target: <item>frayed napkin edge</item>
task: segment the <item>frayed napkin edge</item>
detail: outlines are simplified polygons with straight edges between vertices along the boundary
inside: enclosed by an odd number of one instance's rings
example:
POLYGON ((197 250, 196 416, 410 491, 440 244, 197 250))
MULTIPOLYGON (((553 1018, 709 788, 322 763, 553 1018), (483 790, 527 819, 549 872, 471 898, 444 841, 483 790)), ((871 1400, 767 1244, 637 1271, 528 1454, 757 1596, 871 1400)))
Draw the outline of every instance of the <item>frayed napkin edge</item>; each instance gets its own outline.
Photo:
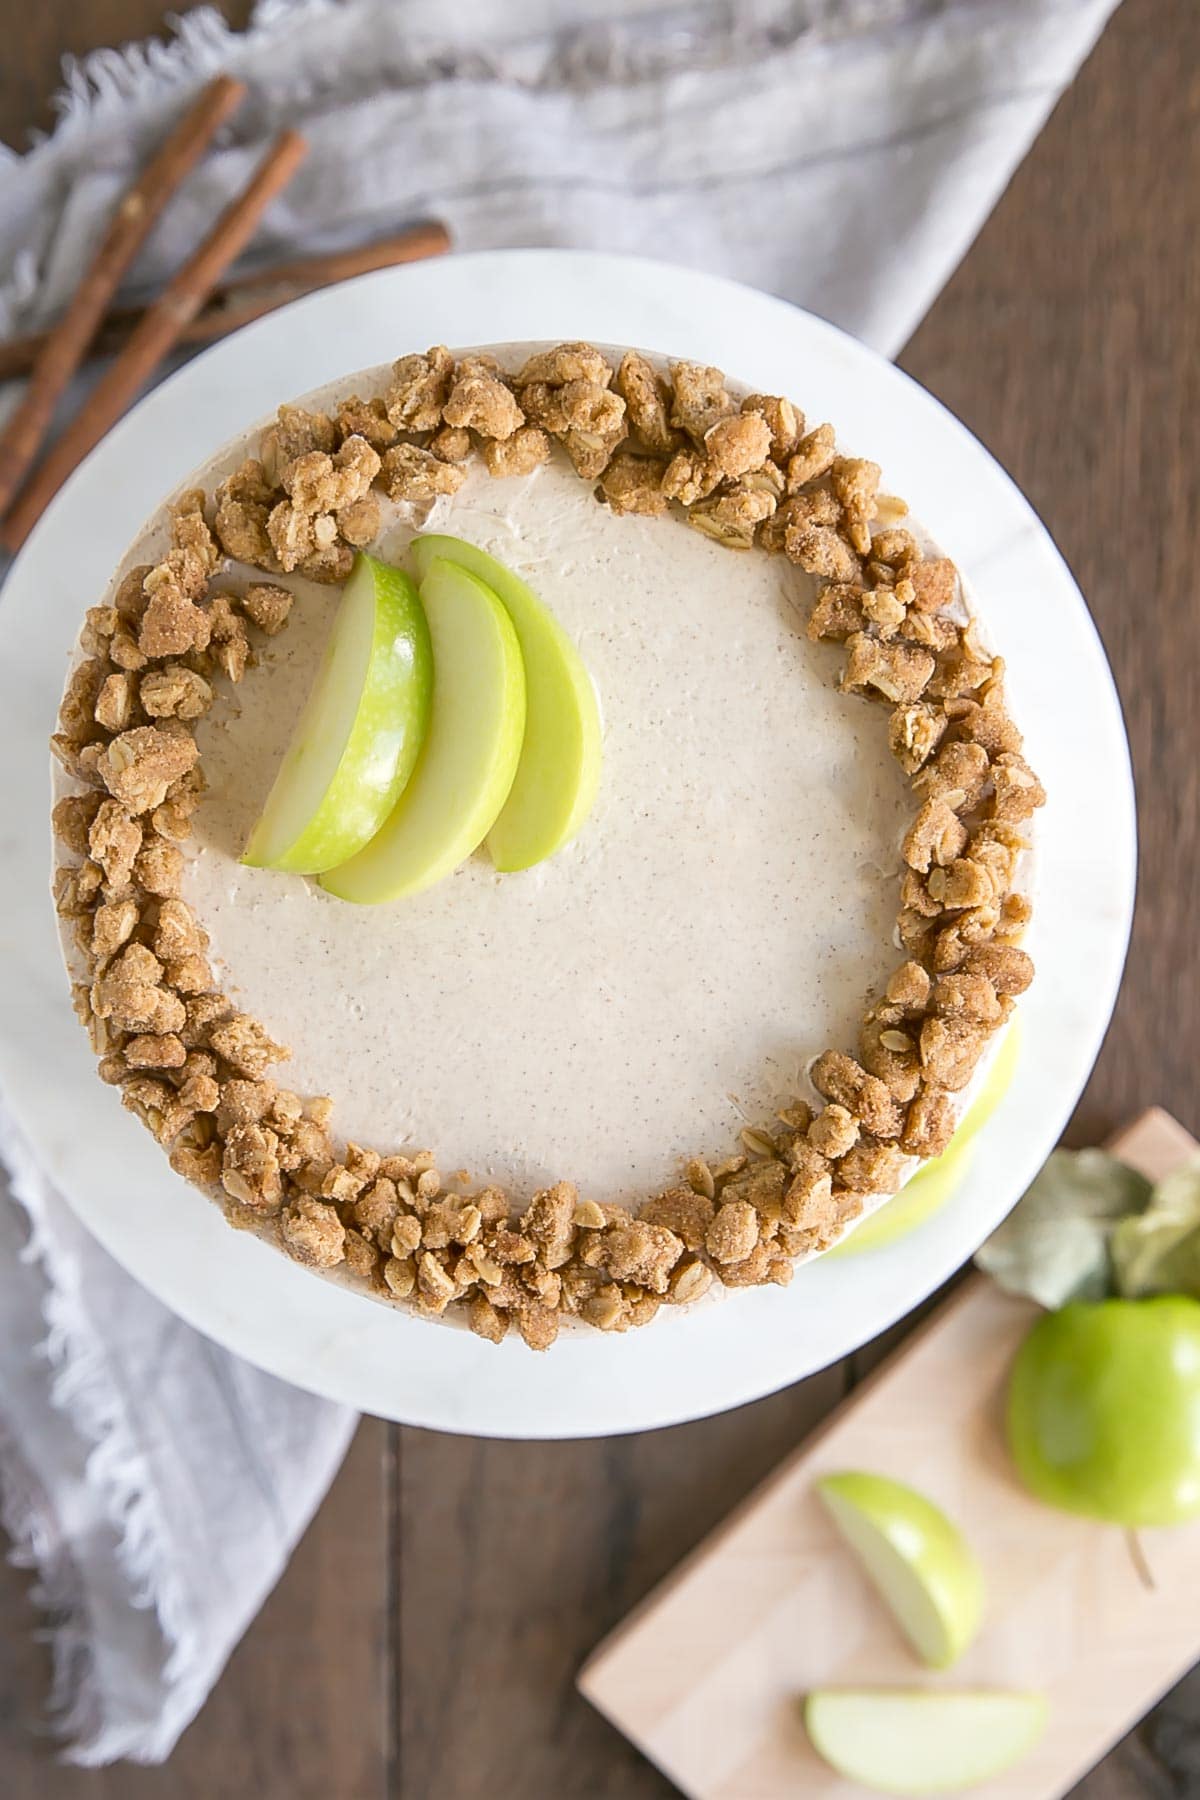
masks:
MULTIPOLYGON (((117 1563, 129 1584, 131 1605, 154 1610, 164 1647, 162 1679, 166 1689, 205 1685, 199 1642, 181 1585, 174 1579, 154 1498, 154 1487, 119 1398, 107 1378, 105 1352, 90 1326, 69 1258, 60 1256, 43 1227, 47 1185, 18 1127, 0 1101, 0 1158, 9 1172, 12 1196, 26 1214, 30 1235, 21 1260, 39 1267, 46 1285, 40 1308, 47 1335, 31 1352, 47 1364, 49 1403, 65 1415, 88 1450, 86 1475, 115 1538, 117 1563)), ((116 1730, 107 1723, 104 1696, 89 1645, 92 1635, 84 1582, 34 1477, 5 1422, 0 1392, 0 1520, 13 1543, 9 1561, 36 1574, 30 1597, 44 1616, 53 1669, 48 1711, 52 1731, 63 1741, 65 1761, 96 1767, 121 1757, 150 1762, 168 1755, 178 1732, 132 1725, 116 1730)))

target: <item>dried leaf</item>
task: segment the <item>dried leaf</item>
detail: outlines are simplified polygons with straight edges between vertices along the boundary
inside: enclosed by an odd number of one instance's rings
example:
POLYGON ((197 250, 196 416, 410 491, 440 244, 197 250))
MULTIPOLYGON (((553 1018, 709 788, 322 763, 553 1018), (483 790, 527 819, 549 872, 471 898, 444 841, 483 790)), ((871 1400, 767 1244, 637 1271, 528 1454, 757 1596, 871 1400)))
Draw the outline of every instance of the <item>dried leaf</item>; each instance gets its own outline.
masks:
POLYGON ((978 1251, 975 1263, 1008 1292, 1031 1298, 1051 1310, 1077 1299, 1100 1299, 1112 1290, 1110 1239, 1118 1223, 1141 1214, 1150 1199, 1152 1188, 1143 1176, 1101 1150, 1055 1151, 1012 1213, 978 1251))
POLYGON ((1200 1157, 1177 1169, 1155 1188, 1148 1206, 1140 1215, 1123 1220, 1114 1231, 1110 1248, 1117 1289, 1123 1296, 1136 1298, 1158 1293, 1184 1293, 1200 1298, 1200 1157))

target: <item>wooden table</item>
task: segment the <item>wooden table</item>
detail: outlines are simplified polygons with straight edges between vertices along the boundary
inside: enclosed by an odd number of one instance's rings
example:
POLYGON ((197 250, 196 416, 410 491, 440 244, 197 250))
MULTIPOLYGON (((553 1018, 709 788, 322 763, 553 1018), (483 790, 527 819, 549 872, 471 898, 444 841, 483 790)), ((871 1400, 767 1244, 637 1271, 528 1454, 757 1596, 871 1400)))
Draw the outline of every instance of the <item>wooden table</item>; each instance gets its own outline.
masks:
MULTIPOLYGON (((315 1525, 166 1770, 61 1771, 29 1733, 47 1678, 23 1579, 8 1571, 0 1582, 0 1794, 7 1800, 243 1800, 648 1800, 674 1791, 572 1693, 573 1672, 592 1645, 816 1421, 880 1353, 874 1344, 842 1366, 732 1415, 627 1441, 529 1446, 470 1442, 366 1422, 315 1525)), ((1199 1130, 1200 979, 1195 896, 1200 890, 1198 519, 1200 515, 1200 10, 1193 0, 1126 0, 974 247, 901 360, 994 450, 1042 514, 1087 593, 1121 686, 1140 784, 1144 884, 1125 989, 1110 1036, 1070 1132, 1074 1142, 1096 1141, 1146 1102, 1159 1101, 1199 1130)), ((152 30, 165 10, 153 0, 42 0, 9 20, 0 65, 0 136, 17 143, 30 124, 43 124, 58 55, 152 30)), ((1089 1800, 1200 1794, 1200 1676, 1193 1676, 1077 1790, 1089 1800)))

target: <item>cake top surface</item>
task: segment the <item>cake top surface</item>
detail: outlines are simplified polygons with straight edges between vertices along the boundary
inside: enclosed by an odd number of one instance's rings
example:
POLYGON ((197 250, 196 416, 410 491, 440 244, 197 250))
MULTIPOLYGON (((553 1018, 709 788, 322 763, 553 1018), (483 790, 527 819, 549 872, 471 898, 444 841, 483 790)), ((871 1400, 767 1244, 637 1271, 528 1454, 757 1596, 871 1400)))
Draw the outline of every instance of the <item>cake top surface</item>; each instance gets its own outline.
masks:
POLYGON ((497 1341, 513 1321, 532 1348, 547 1348, 564 1318, 619 1331, 720 1285, 787 1284, 796 1260, 822 1252, 949 1141, 978 1066, 1033 973, 1019 944, 1030 910, 1021 888, 1029 819, 1045 798, 1005 704, 1004 669, 970 610, 955 568, 879 487, 880 471, 783 398, 745 394, 714 368, 571 344, 410 355, 310 396, 225 447, 149 526, 86 621, 53 746, 69 778, 56 810, 56 899, 101 1072, 169 1150, 173 1167, 215 1194, 233 1223, 266 1234, 300 1262, 437 1317, 462 1302, 473 1329, 497 1341), (476 855, 438 886, 394 906, 350 907, 298 877, 244 867, 237 857, 281 755, 358 549, 402 565, 416 531, 444 530, 523 575, 582 654, 604 713, 604 779, 594 812, 575 840, 547 863, 503 877, 476 855))
MULTIPOLYGON (((604 778, 595 811, 577 841, 537 868, 501 878, 481 851, 444 883, 400 904, 352 908, 311 884, 237 862, 308 689, 337 600, 330 588, 300 582, 287 631, 267 644, 229 705, 209 715, 198 734, 209 787, 183 889, 211 935, 216 964, 243 1008, 266 1019, 294 1052, 288 1078, 303 1091, 337 1092, 341 1130, 354 1142, 433 1142, 472 1176, 530 1194, 568 1168, 590 1196, 620 1202, 675 1179, 681 1159, 699 1152, 719 1162, 748 1120, 769 1118, 807 1088, 805 1065, 826 1043, 851 1041, 868 996, 890 967, 900 844, 908 811, 904 780, 868 707, 837 695, 834 657, 804 635, 808 581, 781 558, 733 556, 680 521, 613 517, 565 467, 550 463, 515 481, 493 482, 482 469, 421 517, 421 529, 455 531, 498 557, 530 583, 577 643, 598 690, 604 719, 604 778)), ((413 517, 392 519, 376 546, 381 557, 403 565, 413 517)))

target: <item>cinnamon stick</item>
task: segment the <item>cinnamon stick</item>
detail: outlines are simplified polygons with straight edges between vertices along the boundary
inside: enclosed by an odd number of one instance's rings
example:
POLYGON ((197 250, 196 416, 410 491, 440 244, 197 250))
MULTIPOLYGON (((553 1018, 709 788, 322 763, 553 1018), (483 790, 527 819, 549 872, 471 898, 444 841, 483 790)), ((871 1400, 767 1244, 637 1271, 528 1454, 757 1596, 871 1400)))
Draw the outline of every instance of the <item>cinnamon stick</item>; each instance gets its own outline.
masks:
POLYGON ((121 280, 169 199, 198 161, 216 133, 244 97, 247 88, 240 82, 223 74, 208 85, 122 199, 63 318, 44 338, 27 390, 0 437, 0 515, 4 511, 38 451, 63 390, 79 366, 121 280))
MULTIPOLYGON (((421 222, 372 244, 297 260, 235 279, 216 287, 209 301, 181 333, 177 343, 190 346, 215 341, 290 301, 355 276, 447 253, 451 244, 449 233, 439 222, 421 222)), ((0 382, 27 374, 51 335, 54 328, 0 342, 0 382)), ((110 355, 122 347, 143 315, 138 307, 111 308, 87 349, 86 357, 110 355)))
POLYGON ((225 210, 206 239, 142 317, 121 354, 104 375, 55 446, 25 484, 0 532, 0 540, 10 550, 18 549, 64 481, 118 419, 206 301, 220 277, 250 239, 267 205, 291 178, 308 148, 300 134, 287 130, 277 140, 241 195, 225 210))

